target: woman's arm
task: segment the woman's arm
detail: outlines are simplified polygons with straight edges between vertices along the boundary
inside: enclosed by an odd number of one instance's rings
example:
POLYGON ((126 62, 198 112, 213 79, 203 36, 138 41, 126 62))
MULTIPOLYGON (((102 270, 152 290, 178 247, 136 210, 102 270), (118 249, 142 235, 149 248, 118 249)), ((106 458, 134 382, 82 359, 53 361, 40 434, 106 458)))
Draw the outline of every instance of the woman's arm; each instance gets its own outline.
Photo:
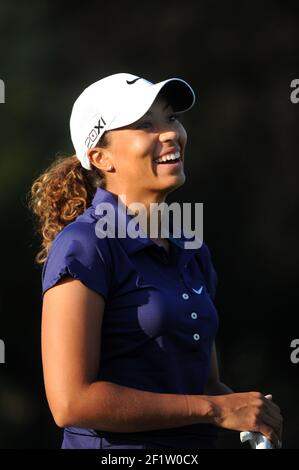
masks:
POLYGON ((64 278, 44 294, 42 318, 42 355, 45 387, 49 405, 56 423, 59 427, 79 426, 116 432, 134 432, 183 426, 207 421, 212 413, 212 404, 206 397, 199 400, 197 395, 186 395, 149 392, 104 381, 97 380, 100 361, 101 331, 105 305, 103 297, 73 278, 64 278))
POLYGON ((50 408, 57 425, 61 427, 72 426, 85 427, 115 432, 137 432, 178 427, 199 423, 209 423, 229 429, 259 431, 272 440, 278 439, 281 418, 278 407, 264 398, 262 394, 253 392, 224 395, 187 395, 149 392, 104 381, 97 380, 100 361, 101 339, 101 332, 105 306, 103 297, 74 278, 64 278, 45 292, 43 301, 42 324, 42 353, 45 387, 50 408))

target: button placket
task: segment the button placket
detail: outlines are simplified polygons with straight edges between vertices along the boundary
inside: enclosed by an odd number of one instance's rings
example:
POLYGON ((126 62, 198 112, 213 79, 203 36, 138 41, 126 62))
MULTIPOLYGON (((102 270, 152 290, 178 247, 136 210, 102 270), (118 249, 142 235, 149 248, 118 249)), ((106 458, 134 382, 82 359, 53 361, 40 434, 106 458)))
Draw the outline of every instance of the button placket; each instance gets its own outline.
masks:
MULTIPOLYGON (((193 340, 197 342, 198 341, 199 341, 201 337, 200 337, 199 333, 194 333, 193 336, 193 340)), ((193 311, 190 315, 193 320, 196 320, 198 317, 198 313, 193 311)), ((182 298, 186 300, 188 300, 190 297, 188 293, 187 292, 183 292, 182 294, 182 298)), ((180 281, 184 287, 186 287, 184 281, 183 274, 181 273, 179 274, 180 280, 180 281)), ((185 269, 187 268, 187 264, 184 264, 183 268, 185 269)))
MULTIPOLYGON (((200 335, 198 333, 194 333, 193 335, 193 339, 196 341, 200 340, 200 335)), ((197 320, 198 316, 196 312, 192 312, 191 314, 191 318, 195 320, 196 318, 197 320)))

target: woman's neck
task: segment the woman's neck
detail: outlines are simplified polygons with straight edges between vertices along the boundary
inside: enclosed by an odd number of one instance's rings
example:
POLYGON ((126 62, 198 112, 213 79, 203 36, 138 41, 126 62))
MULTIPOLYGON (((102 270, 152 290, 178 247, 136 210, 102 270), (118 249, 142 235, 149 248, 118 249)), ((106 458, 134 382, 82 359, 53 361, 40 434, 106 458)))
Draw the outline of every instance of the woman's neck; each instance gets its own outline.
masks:
POLYGON ((143 195, 143 196, 138 198, 133 195, 123 194, 119 194, 118 196, 126 207, 130 209, 130 213, 138 217, 138 221, 142 229, 146 234, 150 238, 158 241, 163 239, 161 235, 161 221, 163 209, 163 203, 165 203, 166 195, 156 194, 148 196, 143 195))

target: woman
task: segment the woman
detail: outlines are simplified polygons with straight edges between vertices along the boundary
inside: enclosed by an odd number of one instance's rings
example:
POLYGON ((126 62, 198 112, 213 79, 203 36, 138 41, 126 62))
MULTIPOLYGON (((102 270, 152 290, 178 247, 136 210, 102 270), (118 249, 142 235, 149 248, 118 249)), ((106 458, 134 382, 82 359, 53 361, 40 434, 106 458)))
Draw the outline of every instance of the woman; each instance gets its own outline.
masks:
POLYGON ((194 103, 194 91, 181 79, 171 79, 155 84, 131 74, 116 74, 98 81, 83 91, 74 104, 70 122, 72 139, 76 152, 76 156, 58 159, 34 182, 31 192, 31 208, 39 218, 39 228, 43 238, 42 249, 36 258, 43 268, 42 353, 46 394, 55 422, 65 430, 62 448, 215 448, 216 428, 262 432, 278 447, 281 436, 281 416, 278 406, 258 392, 236 393, 220 382, 214 341, 218 325, 217 313, 213 302, 217 278, 207 246, 186 248, 186 235, 175 238, 172 225, 167 236, 163 235, 161 217, 156 225, 156 235, 149 231, 153 213, 153 203, 164 203, 168 194, 185 183, 184 164, 187 134, 177 115, 191 108, 194 103), (136 237, 129 235, 129 226, 136 215, 145 214, 136 237), (136 203, 142 204, 144 212, 125 210, 136 203), (121 226, 126 229, 125 237, 112 230, 121 226), (116 217, 104 218, 108 205, 116 217), (105 238, 104 224, 110 225, 105 238))

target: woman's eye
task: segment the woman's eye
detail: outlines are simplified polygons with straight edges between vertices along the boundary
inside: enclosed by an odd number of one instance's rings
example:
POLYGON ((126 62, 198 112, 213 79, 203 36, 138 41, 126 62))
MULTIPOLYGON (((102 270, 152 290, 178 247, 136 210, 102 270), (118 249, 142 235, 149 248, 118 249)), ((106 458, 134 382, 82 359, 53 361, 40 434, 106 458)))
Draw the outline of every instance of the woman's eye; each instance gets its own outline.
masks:
POLYGON ((178 116, 176 114, 172 114, 171 116, 170 114, 169 120, 172 122, 174 122, 178 120, 178 116))
MULTIPOLYGON (((154 125, 153 122, 149 121, 144 121, 140 123, 135 127, 138 129, 149 129, 153 128, 154 125)), ((171 114, 168 118, 169 122, 174 122, 178 121, 178 117, 177 114, 171 114)))
POLYGON ((145 121, 141 123, 137 126, 137 129, 150 128, 152 125, 152 123, 148 121, 145 121))

